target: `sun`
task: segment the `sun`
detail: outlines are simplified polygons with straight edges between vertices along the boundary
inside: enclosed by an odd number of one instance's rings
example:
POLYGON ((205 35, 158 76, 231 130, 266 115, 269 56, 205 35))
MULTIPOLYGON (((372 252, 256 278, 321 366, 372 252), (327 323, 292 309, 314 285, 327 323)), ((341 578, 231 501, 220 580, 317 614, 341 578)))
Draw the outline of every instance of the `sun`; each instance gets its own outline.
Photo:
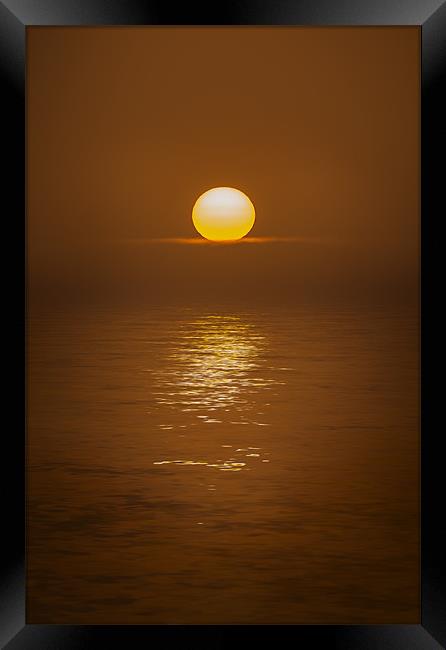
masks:
POLYGON ((205 238, 212 241, 233 241, 241 239, 252 229, 255 221, 255 208, 250 199, 242 191, 229 187, 217 187, 204 192, 197 200, 192 211, 192 220, 197 231, 205 238))

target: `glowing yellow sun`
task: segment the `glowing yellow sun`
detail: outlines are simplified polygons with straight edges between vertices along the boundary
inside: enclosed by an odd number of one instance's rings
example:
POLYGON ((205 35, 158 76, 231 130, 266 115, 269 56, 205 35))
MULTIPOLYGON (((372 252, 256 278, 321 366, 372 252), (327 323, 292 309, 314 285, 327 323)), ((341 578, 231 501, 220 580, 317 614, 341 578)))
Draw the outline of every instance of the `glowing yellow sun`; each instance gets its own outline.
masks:
POLYGON ((193 208, 192 215, 193 224, 198 232, 207 239, 214 241, 231 241, 240 239, 246 235, 254 225, 255 217, 255 211, 254 206, 248 197, 242 192, 234 188, 226 187, 217 187, 207 191, 198 198, 193 208))

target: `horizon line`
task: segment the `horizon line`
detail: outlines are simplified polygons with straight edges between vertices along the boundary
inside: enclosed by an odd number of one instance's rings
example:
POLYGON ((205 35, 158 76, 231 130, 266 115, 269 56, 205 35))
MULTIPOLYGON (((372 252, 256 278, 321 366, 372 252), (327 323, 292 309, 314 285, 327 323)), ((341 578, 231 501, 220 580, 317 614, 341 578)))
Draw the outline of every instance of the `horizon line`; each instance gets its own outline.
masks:
POLYGON ((314 237, 287 237, 277 236, 249 237, 245 237, 235 240, 226 240, 216 241, 207 239, 203 237, 186 237, 152 238, 131 238, 120 241, 124 243, 144 245, 157 244, 201 245, 229 245, 252 244, 281 243, 323 243, 322 239, 314 237))

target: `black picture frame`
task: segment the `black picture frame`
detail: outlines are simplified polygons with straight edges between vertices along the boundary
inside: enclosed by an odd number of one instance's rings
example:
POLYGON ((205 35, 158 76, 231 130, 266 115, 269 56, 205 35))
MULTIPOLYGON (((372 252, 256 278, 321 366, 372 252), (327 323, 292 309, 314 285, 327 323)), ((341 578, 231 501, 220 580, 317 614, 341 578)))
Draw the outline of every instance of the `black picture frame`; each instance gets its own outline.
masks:
POLYGON ((160 646, 177 643, 184 647, 224 648, 228 645, 254 645, 260 641, 273 645, 292 644, 298 647, 311 647, 320 644, 325 648, 395 650, 433 649, 446 646, 446 612, 445 579, 441 569, 446 541, 442 532, 443 486, 442 428, 438 425, 442 402, 441 361, 442 323, 439 312, 439 286, 441 253, 439 231, 444 211, 443 202, 446 103, 441 92, 446 73, 446 3, 442 0, 247 0, 219 2, 198 7, 185 3, 176 8, 171 2, 131 0, 0 0, 0 62, 3 117, 2 132, 2 151, 5 162, 2 187, 4 248, 14 252, 3 273, 4 317, 4 347, 15 354, 5 370, 4 412, 12 417, 3 430, 3 474, 6 480, 3 503, 2 568, 0 590, 0 642, 10 650, 35 648, 52 649, 160 646), (25 104, 25 36, 27 27, 34 25, 310 25, 315 26, 418 25, 422 34, 421 161, 421 460, 421 620, 419 625, 229 626, 98 626, 27 625, 25 618, 25 500, 26 420, 23 416, 26 358, 24 351, 26 315, 26 285, 25 104))

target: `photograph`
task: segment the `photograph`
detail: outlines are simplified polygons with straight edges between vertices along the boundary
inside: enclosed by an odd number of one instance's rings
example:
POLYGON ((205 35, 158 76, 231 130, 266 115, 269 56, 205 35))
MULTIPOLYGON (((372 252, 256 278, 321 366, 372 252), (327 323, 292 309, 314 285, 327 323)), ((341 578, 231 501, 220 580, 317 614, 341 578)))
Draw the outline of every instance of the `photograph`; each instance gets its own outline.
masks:
POLYGON ((26 29, 26 209, 27 339, 26 490, 26 620, 28 624, 89 625, 417 625, 421 624, 420 511, 420 374, 421 30, 416 26, 340 26, 232 25, 30 26, 26 29))

